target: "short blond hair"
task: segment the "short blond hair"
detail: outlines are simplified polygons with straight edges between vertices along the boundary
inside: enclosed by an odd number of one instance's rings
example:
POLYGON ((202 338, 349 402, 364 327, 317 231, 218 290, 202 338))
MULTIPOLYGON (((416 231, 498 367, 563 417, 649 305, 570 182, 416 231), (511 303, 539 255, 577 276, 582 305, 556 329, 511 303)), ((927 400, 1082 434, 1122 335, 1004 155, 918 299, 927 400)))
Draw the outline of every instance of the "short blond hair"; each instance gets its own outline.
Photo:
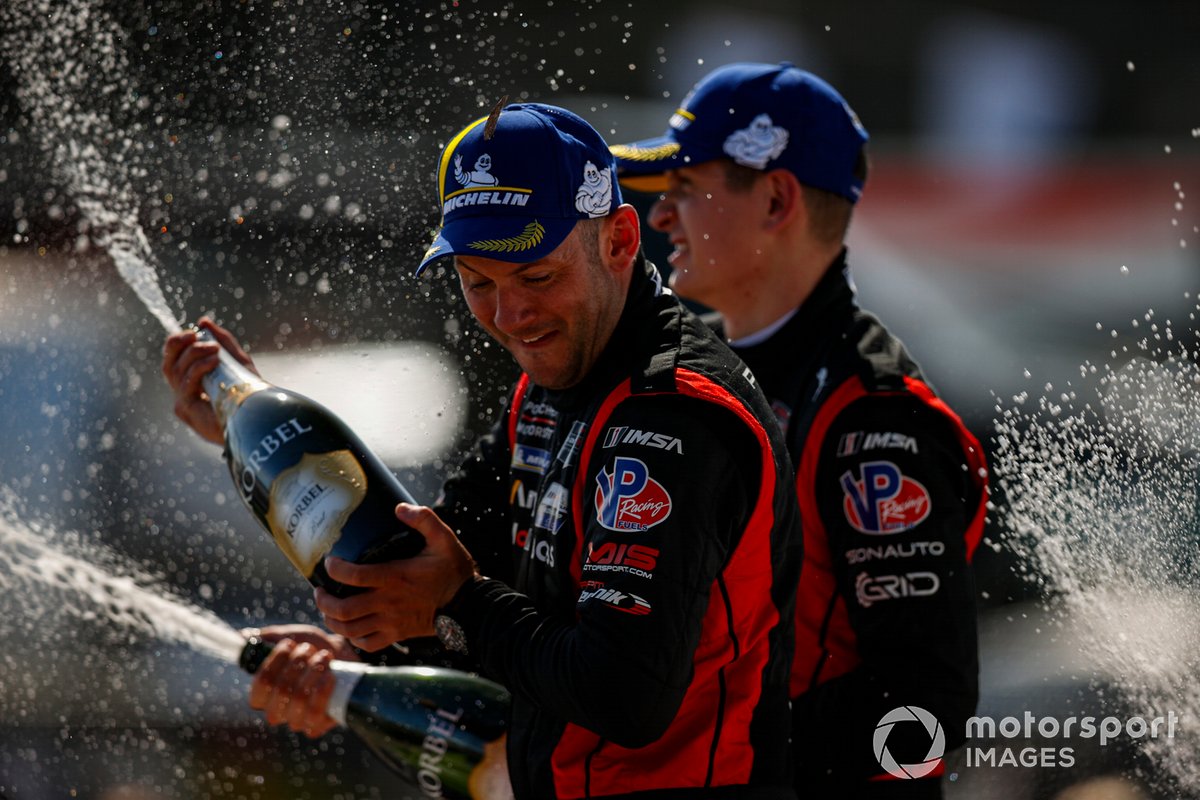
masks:
MULTIPOLYGON (((803 200, 807 210, 813 234, 823 243, 832 244, 844 241, 851 220, 854 204, 842 196, 801 183, 803 200)), ((762 171, 738 164, 728 159, 722 159, 725 167, 726 186, 734 192, 746 192, 764 175, 762 171)), ((868 160, 864 149, 860 154, 855 170, 855 177, 865 183, 868 170, 868 160)))

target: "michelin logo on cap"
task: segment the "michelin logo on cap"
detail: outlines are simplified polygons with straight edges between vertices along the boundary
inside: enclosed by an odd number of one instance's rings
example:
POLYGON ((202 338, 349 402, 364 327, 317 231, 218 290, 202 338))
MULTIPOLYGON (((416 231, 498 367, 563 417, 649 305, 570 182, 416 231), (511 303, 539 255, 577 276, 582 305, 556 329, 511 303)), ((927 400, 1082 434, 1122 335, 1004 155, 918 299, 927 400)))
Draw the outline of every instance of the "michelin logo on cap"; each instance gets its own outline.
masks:
POLYGON ((491 174, 493 163, 490 154, 484 152, 475 160, 473 169, 469 171, 462 169, 463 155, 457 152, 454 156, 454 178, 463 188, 448 194, 443 204, 443 215, 467 206, 490 205, 506 205, 525 206, 533 192, 529 189, 514 187, 500 187, 498 178, 491 174))
POLYGON ((504 191, 483 191, 474 188, 459 191, 448 195, 443 207, 443 215, 447 215, 453 211, 467 206, 486 205, 504 205, 523 206, 527 204, 532 193, 529 189, 510 187, 502 187, 504 191))
POLYGON ((575 202, 576 209, 581 213, 586 214, 591 218, 607 216, 612 206, 612 181, 611 170, 607 167, 601 170, 592 161, 587 161, 584 168, 583 182, 577 190, 575 202))
POLYGON ((747 127, 733 132, 724 140, 723 151, 739 164, 763 170, 768 162, 779 157, 787 147, 789 136, 787 129, 774 125, 769 114, 763 113, 756 116, 747 127))
POLYGON ((491 156, 486 153, 479 156, 474 165, 474 171, 464 172, 462 168, 462 153, 454 155, 455 168, 454 177, 464 188, 495 186, 499 184, 499 180, 490 174, 492 163, 491 156))

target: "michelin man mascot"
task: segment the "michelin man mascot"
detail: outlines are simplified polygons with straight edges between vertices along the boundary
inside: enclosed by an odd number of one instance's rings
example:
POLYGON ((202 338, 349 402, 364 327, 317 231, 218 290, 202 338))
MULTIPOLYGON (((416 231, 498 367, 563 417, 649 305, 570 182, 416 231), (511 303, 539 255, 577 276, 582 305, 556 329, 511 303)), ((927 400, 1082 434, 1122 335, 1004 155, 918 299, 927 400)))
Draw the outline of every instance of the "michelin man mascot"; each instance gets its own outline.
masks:
POLYGON ((612 203, 612 177, 608 168, 600 170, 589 160, 584 166, 584 179, 577 192, 575 203, 577 210, 588 215, 592 218, 602 217, 608 214, 612 203))

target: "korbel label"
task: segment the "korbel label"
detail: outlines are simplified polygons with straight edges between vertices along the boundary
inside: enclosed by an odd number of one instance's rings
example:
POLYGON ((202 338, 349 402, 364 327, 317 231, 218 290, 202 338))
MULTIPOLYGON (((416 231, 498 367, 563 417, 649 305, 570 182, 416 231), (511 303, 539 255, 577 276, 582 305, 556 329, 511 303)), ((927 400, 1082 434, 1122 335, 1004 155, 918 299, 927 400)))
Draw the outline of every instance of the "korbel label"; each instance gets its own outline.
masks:
POLYGON ((339 450, 321 454, 305 453, 298 463, 278 475, 271 487, 269 507, 267 517, 269 526, 278 546, 303 575, 310 578, 317 563, 331 550, 348 518, 364 499, 367 491, 367 480, 363 469, 348 450, 339 450))

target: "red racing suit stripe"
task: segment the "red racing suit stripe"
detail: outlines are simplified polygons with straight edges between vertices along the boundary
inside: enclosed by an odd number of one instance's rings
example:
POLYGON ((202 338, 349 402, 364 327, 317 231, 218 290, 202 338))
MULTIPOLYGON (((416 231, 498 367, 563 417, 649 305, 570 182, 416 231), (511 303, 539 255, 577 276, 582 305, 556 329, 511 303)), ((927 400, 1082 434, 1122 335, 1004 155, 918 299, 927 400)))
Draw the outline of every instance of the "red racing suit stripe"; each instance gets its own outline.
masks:
POLYGON ((530 383, 529 377, 527 373, 522 372, 513 390, 513 396, 509 410, 507 422, 507 434, 510 451, 515 446, 517 439, 517 430, 520 417, 521 404, 530 383))
POLYGON ((804 570, 802 578, 811 588, 808 596, 820 598, 821 603, 797 604, 795 619, 797 647, 791 672, 790 693, 793 697, 824 681, 853 669, 860 662, 854 630, 850 625, 845 604, 838 591, 827 534, 817 508, 816 475, 821 445, 832 422, 846 406, 867 393, 859 377, 851 377, 833 391, 814 419, 797 468, 796 487, 803 525, 805 557, 809 569, 804 570))
POLYGON ((937 410, 953 423, 957 437, 968 460, 968 466, 983 485, 982 497, 977 505, 965 535, 967 560, 969 564, 982 538, 986 517, 988 493, 985 480, 987 473, 986 459, 981 446, 977 439, 969 430, 958 415, 940 398, 935 395, 928 385, 910 376, 905 376, 905 383, 910 392, 920 398, 929 406, 937 410))

